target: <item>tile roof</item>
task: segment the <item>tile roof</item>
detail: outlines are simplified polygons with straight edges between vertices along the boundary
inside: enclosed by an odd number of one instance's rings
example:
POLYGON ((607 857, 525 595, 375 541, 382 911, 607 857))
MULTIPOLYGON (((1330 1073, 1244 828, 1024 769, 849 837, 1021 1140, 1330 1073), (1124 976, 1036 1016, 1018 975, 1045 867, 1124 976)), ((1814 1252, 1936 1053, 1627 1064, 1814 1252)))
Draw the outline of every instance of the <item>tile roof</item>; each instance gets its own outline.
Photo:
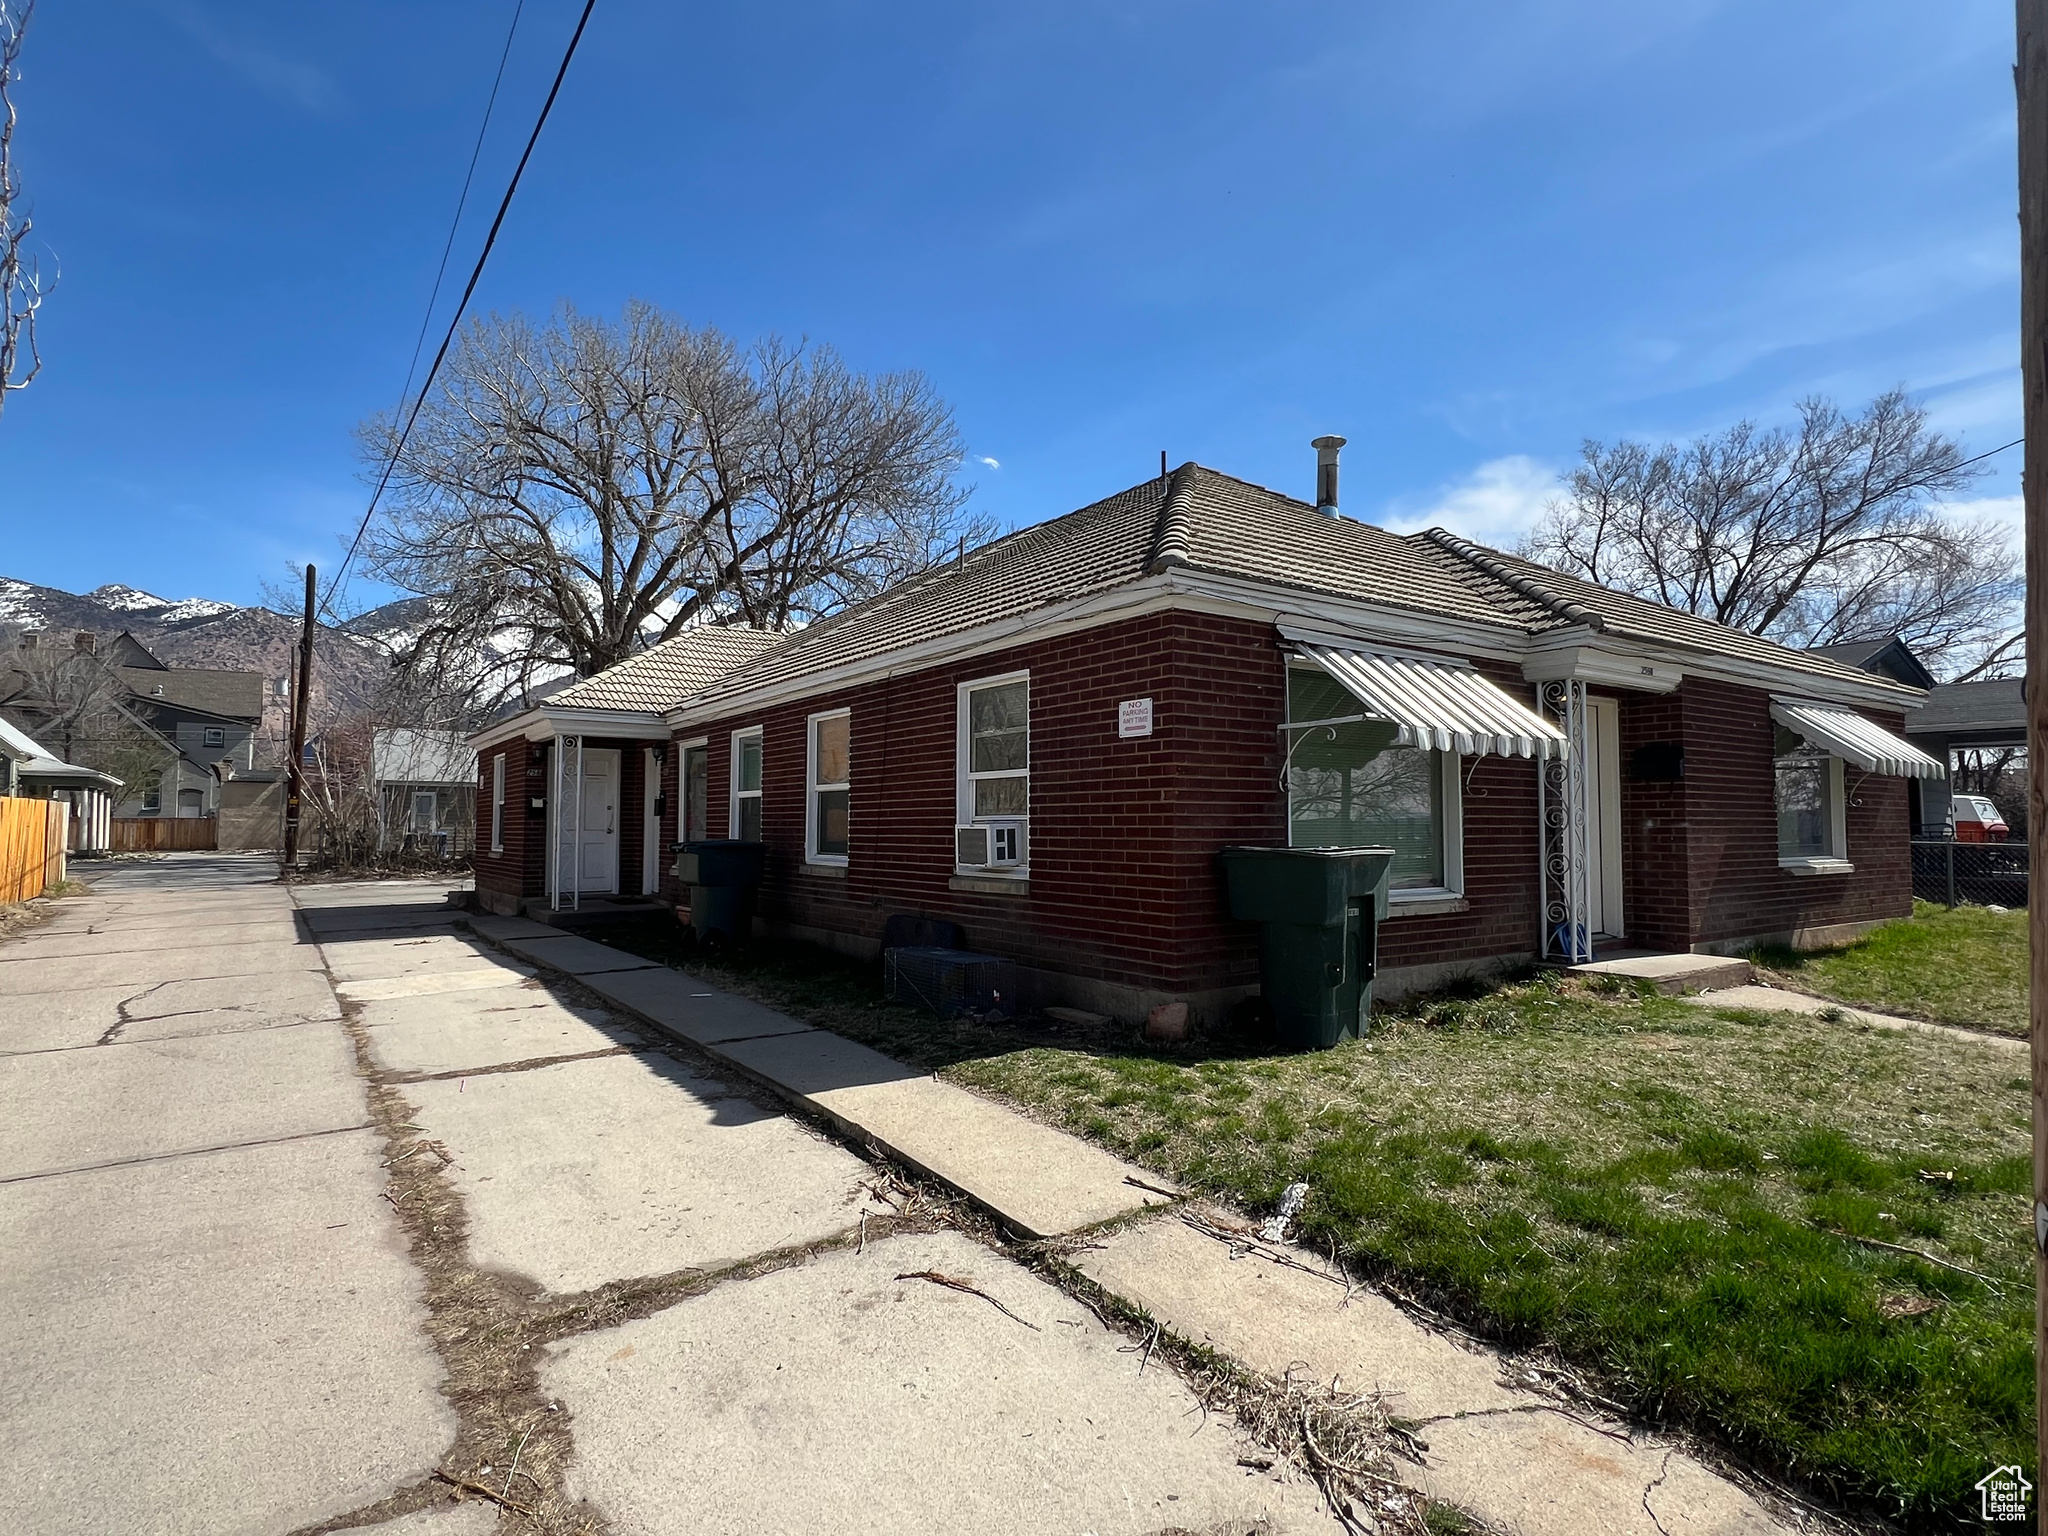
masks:
POLYGON ((660 711, 705 688, 746 661, 785 641, 786 636, 741 628, 700 625, 550 695, 545 701, 548 707, 660 711))
MULTIPOLYGON (((1069 514, 1026 528, 784 638, 701 688, 701 702, 718 701, 1124 585, 1175 568, 1501 628, 1521 637, 1576 624, 1869 685, 1874 679, 1864 672, 1557 573, 1437 530, 1405 537, 1352 519, 1331 517, 1292 497, 1190 463, 1069 514)), ((669 705, 690 695, 671 692, 669 705)))
POLYGON ((1420 535, 1468 560, 1495 579, 1515 583, 1539 597, 1551 615, 1549 622, 1531 625, 1536 630, 1573 623, 1589 623, 1604 632, 1640 641, 1669 644, 1758 663, 1808 672, 1818 678, 1862 684, 1891 681, 1814 651, 1795 649, 1674 608, 1605 587, 1464 540, 1437 528, 1420 535))

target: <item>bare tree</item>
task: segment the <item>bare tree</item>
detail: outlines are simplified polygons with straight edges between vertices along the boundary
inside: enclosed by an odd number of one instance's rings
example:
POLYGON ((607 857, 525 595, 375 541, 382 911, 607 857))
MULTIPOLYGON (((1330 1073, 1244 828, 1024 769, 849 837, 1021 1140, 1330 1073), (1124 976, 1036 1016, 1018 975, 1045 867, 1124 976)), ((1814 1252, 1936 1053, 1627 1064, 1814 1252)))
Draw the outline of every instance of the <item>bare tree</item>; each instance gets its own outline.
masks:
MULTIPOLYGON (((951 413, 921 374, 858 375, 830 349, 765 340, 745 349, 713 328, 692 329, 651 305, 632 302, 615 324, 565 308, 544 326, 516 314, 470 325, 396 461, 389 514, 373 538, 371 565, 387 581, 432 603, 408 659, 413 670, 461 678, 485 708, 568 673, 587 675, 701 622, 785 630, 944 560, 963 539, 979 543, 993 530, 964 515, 965 494, 951 480, 962 455, 951 413)), ((379 473, 396 448, 396 419, 380 416, 360 432, 366 457, 379 473)))
POLYGON ((0 632, 0 711, 62 760, 112 774, 136 791, 153 784, 175 756, 174 748, 130 706, 130 689, 95 651, 68 645, 50 645, 47 637, 9 629, 0 632))
POLYGON ((26 208, 13 155, 13 139, 18 116, 11 89, 20 76, 19 58, 36 0, 21 0, 19 6, 0 0, 0 411, 9 392, 26 388, 39 373, 42 361, 37 342, 37 326, 40 307, 54 283, 45 283, 37 259, 26 250, 34 223, 26 208))
POLYGON ((1925 411, 1896 388, 1852 416, 1819 397, 1801 402, 1796 428, 1761 430, 1747 422, 1683 445, 1585 442, 1581 464, 1566 477, 1567 495, 1552 503, 1522 552, 1557 569, 1799 647, 1899 634, 1938 672, 1955 680, 1992 673, 2010 663, 2016 645, 2022 577, 2009 535, 1988 522, 1958 518, 1941 505, 1979 474, 1956 441, 1929 428, 1925 411))

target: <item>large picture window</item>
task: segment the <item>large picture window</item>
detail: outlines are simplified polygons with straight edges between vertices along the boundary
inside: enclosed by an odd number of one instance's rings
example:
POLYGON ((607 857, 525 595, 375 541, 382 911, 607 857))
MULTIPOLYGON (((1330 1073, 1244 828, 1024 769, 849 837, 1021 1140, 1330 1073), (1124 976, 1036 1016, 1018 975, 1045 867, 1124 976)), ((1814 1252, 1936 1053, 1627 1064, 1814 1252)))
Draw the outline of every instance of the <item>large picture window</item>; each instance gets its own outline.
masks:
POLYGON ((807 856, 812 862, 844 865, 848 860, 849 842, 850 788, 850 714, 843 710, 810 718, 807 856))
POLYGON ((762 838, 762 786, 763 746, 761 730, 757 729, 734 734, 732 755, 730 836, 755 842, 762 838))
POLYGON ((1775 799, 1779 861, 1794 867, 1833 863, 1845 860, 1841 762, 1780 725, 1775 732, 1775 799))
MULTIPOLYGON (((1389 889, 1394 892, 1456 891, 1461 884, 1456 836, 1457 814, 1456 759, 1435 750, 1394 746, 1395 725, 1378 721, 1355 721, 1290 733, 1293 750, 1288 772, 1289 843, 1295 847, 1387 846, 1394 850, 1389 889)), ((1362 713, 1360 703, 1326 672, 1290 667, 1288 682, 1289 723, 1345 719, 1362 713)))

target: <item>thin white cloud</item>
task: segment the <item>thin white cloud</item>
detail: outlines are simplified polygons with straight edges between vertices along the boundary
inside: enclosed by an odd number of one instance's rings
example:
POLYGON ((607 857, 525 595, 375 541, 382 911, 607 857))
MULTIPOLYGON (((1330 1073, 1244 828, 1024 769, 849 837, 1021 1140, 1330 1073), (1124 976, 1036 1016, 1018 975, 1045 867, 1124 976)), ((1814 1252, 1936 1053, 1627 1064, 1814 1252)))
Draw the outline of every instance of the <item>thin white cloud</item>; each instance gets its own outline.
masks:
POLYGON ((274 98, 314 113, 340 105, 342 94, 323 72, 311 65, 285 57, 247 38, 230 36, 197 7, 189 4, 167 6, 167 14, 202 46, 220 64, 274 98))
POLYGON ((2017 558, 2024 545, 2024 500, 2020 494, 1962 499, 1943 504, 1942 510, 1954 518, 1979 525, 1985 537, 2004 540, 2017 558))
POLYGON ((1484 462, 1416 510, 1389 510, 1383 524, 1393 532, 1410 533, 1439 526, 1490 547, 1514 550, 1539 518, 1546 504, 1558 494, 1558 476, 1555 467, 1526 455, 1512 455, 1484 462))
POLYGON ((977 461, 993 469, 999 470, 1001 467, 1000 462, 995 458, 987 456, 980 456, 977 461))

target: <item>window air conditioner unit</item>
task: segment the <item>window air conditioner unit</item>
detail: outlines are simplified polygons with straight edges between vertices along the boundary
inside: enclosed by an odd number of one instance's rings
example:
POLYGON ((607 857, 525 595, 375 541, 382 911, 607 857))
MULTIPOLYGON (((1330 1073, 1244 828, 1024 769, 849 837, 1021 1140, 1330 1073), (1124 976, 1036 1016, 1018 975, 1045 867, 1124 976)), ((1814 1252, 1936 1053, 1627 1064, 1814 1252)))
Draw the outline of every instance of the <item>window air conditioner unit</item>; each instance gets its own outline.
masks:
POLYGON ((956 826, 956 863, 963 868, 1012 869, 1022 867, 1026 861, 1026 823, 1022 819, 993 821, 956 826))

